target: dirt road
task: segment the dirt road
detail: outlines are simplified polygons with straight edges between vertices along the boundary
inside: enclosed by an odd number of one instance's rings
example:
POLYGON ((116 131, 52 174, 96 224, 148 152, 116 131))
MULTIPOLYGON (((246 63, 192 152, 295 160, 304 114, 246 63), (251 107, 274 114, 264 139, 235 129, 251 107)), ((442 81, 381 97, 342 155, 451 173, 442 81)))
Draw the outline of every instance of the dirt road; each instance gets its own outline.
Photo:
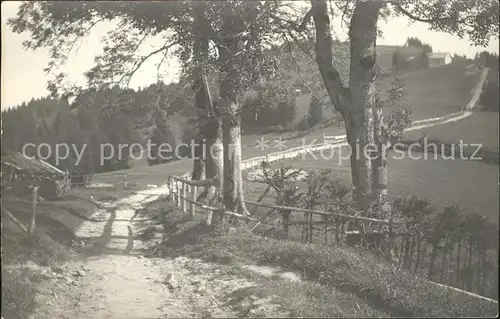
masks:
POLYGON ((112 203, 100 203, 102 209, 95 212, 91 219, 80 226, 76 233, 85 247, 86 259, 79 261, 72 261, 56 269, 46 269, 42 272, 49 278, 46 285, 41 285, 36 301, 40 306, 34 318, 63 318, 74 319, 93 318, 97 319, 112 318, 119 319, 201 317, 268 316, 268 317, 289 316, 279 305, 273 304, 272 300, 246 294, 242 301, 240 292, 259 284, 233 274, 228 274, 218 265, 182 257, 174 259, 146 258, 142 256, 145 243, 137 235, 144 229, 152 225, 153 221, 142 213, 143 206, 167 194, 166 186, 149 189, 112 203))

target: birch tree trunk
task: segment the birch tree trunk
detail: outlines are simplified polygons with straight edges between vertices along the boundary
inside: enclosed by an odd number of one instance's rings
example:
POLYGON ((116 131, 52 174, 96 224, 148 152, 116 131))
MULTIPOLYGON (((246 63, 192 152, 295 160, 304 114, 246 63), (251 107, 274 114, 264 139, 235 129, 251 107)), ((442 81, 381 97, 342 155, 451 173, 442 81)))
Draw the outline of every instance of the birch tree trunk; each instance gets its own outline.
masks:
POLYGON ((379 105, 374 108, 374 139, 376 147, 377 148, 375 157, 372 161, 372 187, 374 203, 380 207, 384 213, 388 212, 387 201, 388 174, 387 167, 387 157, 390 141, 384 136, 383 127, 383 118, 382 109, 379 105))
POLYGON ((223 204, 226 211, 236 212, 240 209, 244 214, 249 215, 248 211, 244 203, 243 188, 243 184, 241 168, 242 153, 241 148, 241 122, 240 107, 238 101, 239 79, 239 75, 232 62, 234 52, 237 52, 238 46, 237 39, 227 36, 223 44, 219 48, 219 52, 221 56, 220 89, 220 99, 222 104, 220 109, 220 114, 222 118, 223 152, 224 156, 223 161, 223 168, 224 176, 222 184, 223 188, 223 204))

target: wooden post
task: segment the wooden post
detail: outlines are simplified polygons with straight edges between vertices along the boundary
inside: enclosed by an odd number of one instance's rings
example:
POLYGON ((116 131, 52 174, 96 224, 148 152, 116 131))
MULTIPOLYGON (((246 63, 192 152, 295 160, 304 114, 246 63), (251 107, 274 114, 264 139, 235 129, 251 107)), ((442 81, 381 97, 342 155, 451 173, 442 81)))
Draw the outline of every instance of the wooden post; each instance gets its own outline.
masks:
MULTIPOLYGON (((198 187, 194 186, 192 188, 192 198, 193 202, 195 202, 197 198, 197 188, 198 187)), ((195 218, 196 210, 196 205, 193 203, 191 203, 191 215, 193 219, 195 218)))
POLYGON ((172 184, 172 180, 170 176, 168 178, 168 185, 169 193, 169 197, 172 198, 172 193, 173 189, 172 184))
POLYGON ((28 233, 30 236, 33 232, 35 227, 36 213, 37 194, 38 192, 39 186, 33 186, 33 190, 32 209, 32 214, 29 228, 28 229, 28 233))
POLYGON ((177 206, 180 207, 181 205, 181 190, 180 192, 182 185, 182 184, 180 180, 176 180, 176 183, 177 187, 176 185, 177 197, 177 206))
POLYGON ((181 183, 180 187, 179 198, 179 206, 184 213, 184 199, 182 197, 183 193, 184 194, 186 187, 187 186, 183 184, 185 183, 181 183))
POLYGON ((175 204, 176 202, 175 185, 175 183, 174 178, 170 177, 170 191, 171 199, 172 199, 175 204))
POLYGON ((182 211, 185 212, 186 212, 188 208, 187 207, 187 203, 188 203, 186 199, 187 197, 187 193, 188 185, 184 183, 182 185, 182 193, 183 198, 182 201, 182 211))
MULTIPOLYGON (((206 225, 212 225, 213 213, 215 213, 211 210, 208 210, 206 222, 206 225)), ((219 199, 219 195, 218 190, 219 189, 215 188, 215 192, 214 196, 215 196, 216 203, 213 207, 219 208, 219 203, 220 203, 219 199)), ((210 198, 210 194, 211 188, 209 185, 206 191, 207 191, 206 199, 205 200, 207 205, 211 206, 210 198)))

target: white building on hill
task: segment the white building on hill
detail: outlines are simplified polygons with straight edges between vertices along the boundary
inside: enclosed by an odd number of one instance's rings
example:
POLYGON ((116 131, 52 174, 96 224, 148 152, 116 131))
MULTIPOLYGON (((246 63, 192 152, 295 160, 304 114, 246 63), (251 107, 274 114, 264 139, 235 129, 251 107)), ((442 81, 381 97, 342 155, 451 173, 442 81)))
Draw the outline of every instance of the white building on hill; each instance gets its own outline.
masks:
POLYGON ((429 56, 429 67, 435 67, 450 64, 452 61, 452 56, 447 52, 438 52, 436 53, 431 53, 429 56))

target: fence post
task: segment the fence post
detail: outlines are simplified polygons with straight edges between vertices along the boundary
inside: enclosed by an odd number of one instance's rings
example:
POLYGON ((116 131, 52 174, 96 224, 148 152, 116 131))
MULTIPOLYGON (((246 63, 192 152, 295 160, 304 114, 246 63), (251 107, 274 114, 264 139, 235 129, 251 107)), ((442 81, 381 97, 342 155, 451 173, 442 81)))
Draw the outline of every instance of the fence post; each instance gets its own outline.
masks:
POLYGON ((168 176, 168 183, 169 197, 172 198, 172 190, 173 192, 172 185, 172 181, 171 176, 168 176))
POLYGON ((29 228, 28 229, 28 233, 30 236, 33 232, 35 227, 36 214, 36 210, 37 194, 39 186, 33 186, 33 190, 32 209, 32 214, 29 228))
POLYGON ((196 206, 194 202, 196 202, 197 196, 197 186, 192 186, 192 197, 193 203, 191 203, 191 215, 193 219, 195 218, 196 208, 196 206))
POLYGON ((171 191, 171 197, 174 203, 176 203, 176 199, 175 186, 175 182, 174 178, 170 177, 170 183, 171 187, 170 185, 171 191))
POLYGON ((185 213, 186 212, 188 208, 187 207, 187 203, 188 203, 186 199, 187 197, 187 192, 189 185, 188 185, 185 183, 183 183, 183 192, 182 197, 183 195, 182 203, 183 201, 182 209, 185 213))
MULTIPOLYGON (((213 213, 214 213, 213 210, 208 210, 206 222, 205 221, 206 225, 212 225, 213 213)), ((212 206, 210 202, 210 186, 208 186, 206 198, 206 202, 208 206, 212 206)), ((214 207, 218 208, 219 199, 219 195, 218 190, 219 189, 215 188, 215 194, 214 194, 216 202, 216 206, 215 204, 214 207)))

